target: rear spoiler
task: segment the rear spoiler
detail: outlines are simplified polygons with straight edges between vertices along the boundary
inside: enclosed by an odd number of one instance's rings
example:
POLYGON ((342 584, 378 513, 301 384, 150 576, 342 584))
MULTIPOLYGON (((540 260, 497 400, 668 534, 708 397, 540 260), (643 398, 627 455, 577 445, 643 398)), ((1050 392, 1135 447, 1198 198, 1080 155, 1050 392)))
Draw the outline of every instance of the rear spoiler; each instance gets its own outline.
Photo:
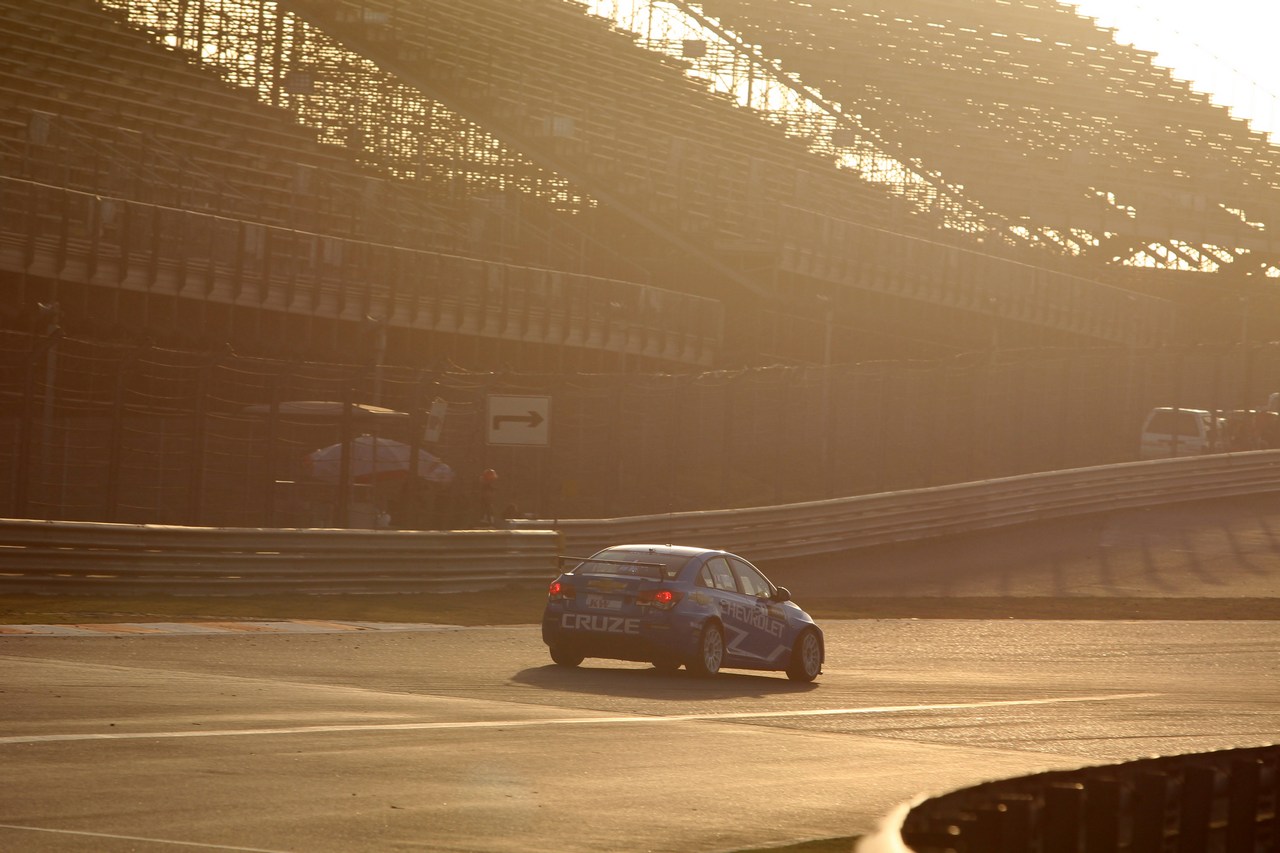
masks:
POLYGON ((650 568, 656 569, 660 579, 668 576, 666 571, 667 566, 662 563, 643 562, 630 560, 617 560, 594 557, 579 557, 558 555, 556 559, 559 567, 566 562, 591 563, 650 568))

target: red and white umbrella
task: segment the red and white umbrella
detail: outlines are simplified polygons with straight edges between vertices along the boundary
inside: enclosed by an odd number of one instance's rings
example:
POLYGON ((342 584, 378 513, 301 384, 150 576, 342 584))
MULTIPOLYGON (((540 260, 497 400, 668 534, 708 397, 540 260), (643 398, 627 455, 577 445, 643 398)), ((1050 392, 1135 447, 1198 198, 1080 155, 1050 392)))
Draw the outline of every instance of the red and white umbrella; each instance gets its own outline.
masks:
MULTIPOLYGON (((413 448, 401 442, 369 435, 362 435, 351 441, 350 475, 352 482, 367 483, 392 481, 408 477, 413 448)), ((312 452, 305 457, 305 464, 310 477, 321 481, 336 483, 341 478, 344 444, 338 443, 312 452)), ((448 483, 454 479, 454 473, 447 463, 426 451, 419 449, 416 476, 429 482, 448 483)))

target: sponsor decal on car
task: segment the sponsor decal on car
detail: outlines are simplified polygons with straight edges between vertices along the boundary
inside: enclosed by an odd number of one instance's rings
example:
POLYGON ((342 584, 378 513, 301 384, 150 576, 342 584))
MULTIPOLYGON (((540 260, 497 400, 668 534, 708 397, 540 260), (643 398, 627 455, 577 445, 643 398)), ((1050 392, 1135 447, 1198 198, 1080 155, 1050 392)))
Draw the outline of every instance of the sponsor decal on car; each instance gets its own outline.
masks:
POLYGON ((776 637, 781 637, 785 623, 770 618, 766 610, 748 605, 744 603, 721 598, 720 603, 721 614, 726 618, 766 632, 776 637))
POLYGON ((561 619, 561 627, 570 630, 578 630, 635 635, 640 633, 640 620, 636 618, 626 618, 618 616, 597 615, 578 613, 563 613, 561 619))

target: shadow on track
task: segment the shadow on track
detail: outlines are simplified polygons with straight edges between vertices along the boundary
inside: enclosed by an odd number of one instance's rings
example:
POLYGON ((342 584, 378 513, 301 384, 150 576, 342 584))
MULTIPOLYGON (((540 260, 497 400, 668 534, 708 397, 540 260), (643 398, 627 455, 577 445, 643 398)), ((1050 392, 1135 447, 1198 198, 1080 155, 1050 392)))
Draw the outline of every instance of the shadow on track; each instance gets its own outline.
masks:
POLYGON ((682 669, 674 672, 666 672, 651 668, 623 667, 588 664, 577 668, 568 668, 551 664, 518 672, 511 678, 514 682, 528 686, 573 693, 622 697, 679 701, 691 701, 804 694, 819 688, 821 683, 794 682, 780 675, 731 672, 722 672, 711 678, 699 678, 682 669))

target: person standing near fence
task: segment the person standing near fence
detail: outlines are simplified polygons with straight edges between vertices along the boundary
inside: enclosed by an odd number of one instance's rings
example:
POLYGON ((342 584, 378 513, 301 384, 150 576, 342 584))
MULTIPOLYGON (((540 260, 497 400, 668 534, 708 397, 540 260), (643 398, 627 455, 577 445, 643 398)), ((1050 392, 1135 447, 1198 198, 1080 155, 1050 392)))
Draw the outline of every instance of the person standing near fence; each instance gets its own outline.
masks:
POLYGON ((481 505, 480 524, 491 526, 496 524, 497 519, 494 510, 494 499, 496 491, 496 485, 499 478, 497 472, 491 468, 487 468, 480 474, 480 489, 481 505))

